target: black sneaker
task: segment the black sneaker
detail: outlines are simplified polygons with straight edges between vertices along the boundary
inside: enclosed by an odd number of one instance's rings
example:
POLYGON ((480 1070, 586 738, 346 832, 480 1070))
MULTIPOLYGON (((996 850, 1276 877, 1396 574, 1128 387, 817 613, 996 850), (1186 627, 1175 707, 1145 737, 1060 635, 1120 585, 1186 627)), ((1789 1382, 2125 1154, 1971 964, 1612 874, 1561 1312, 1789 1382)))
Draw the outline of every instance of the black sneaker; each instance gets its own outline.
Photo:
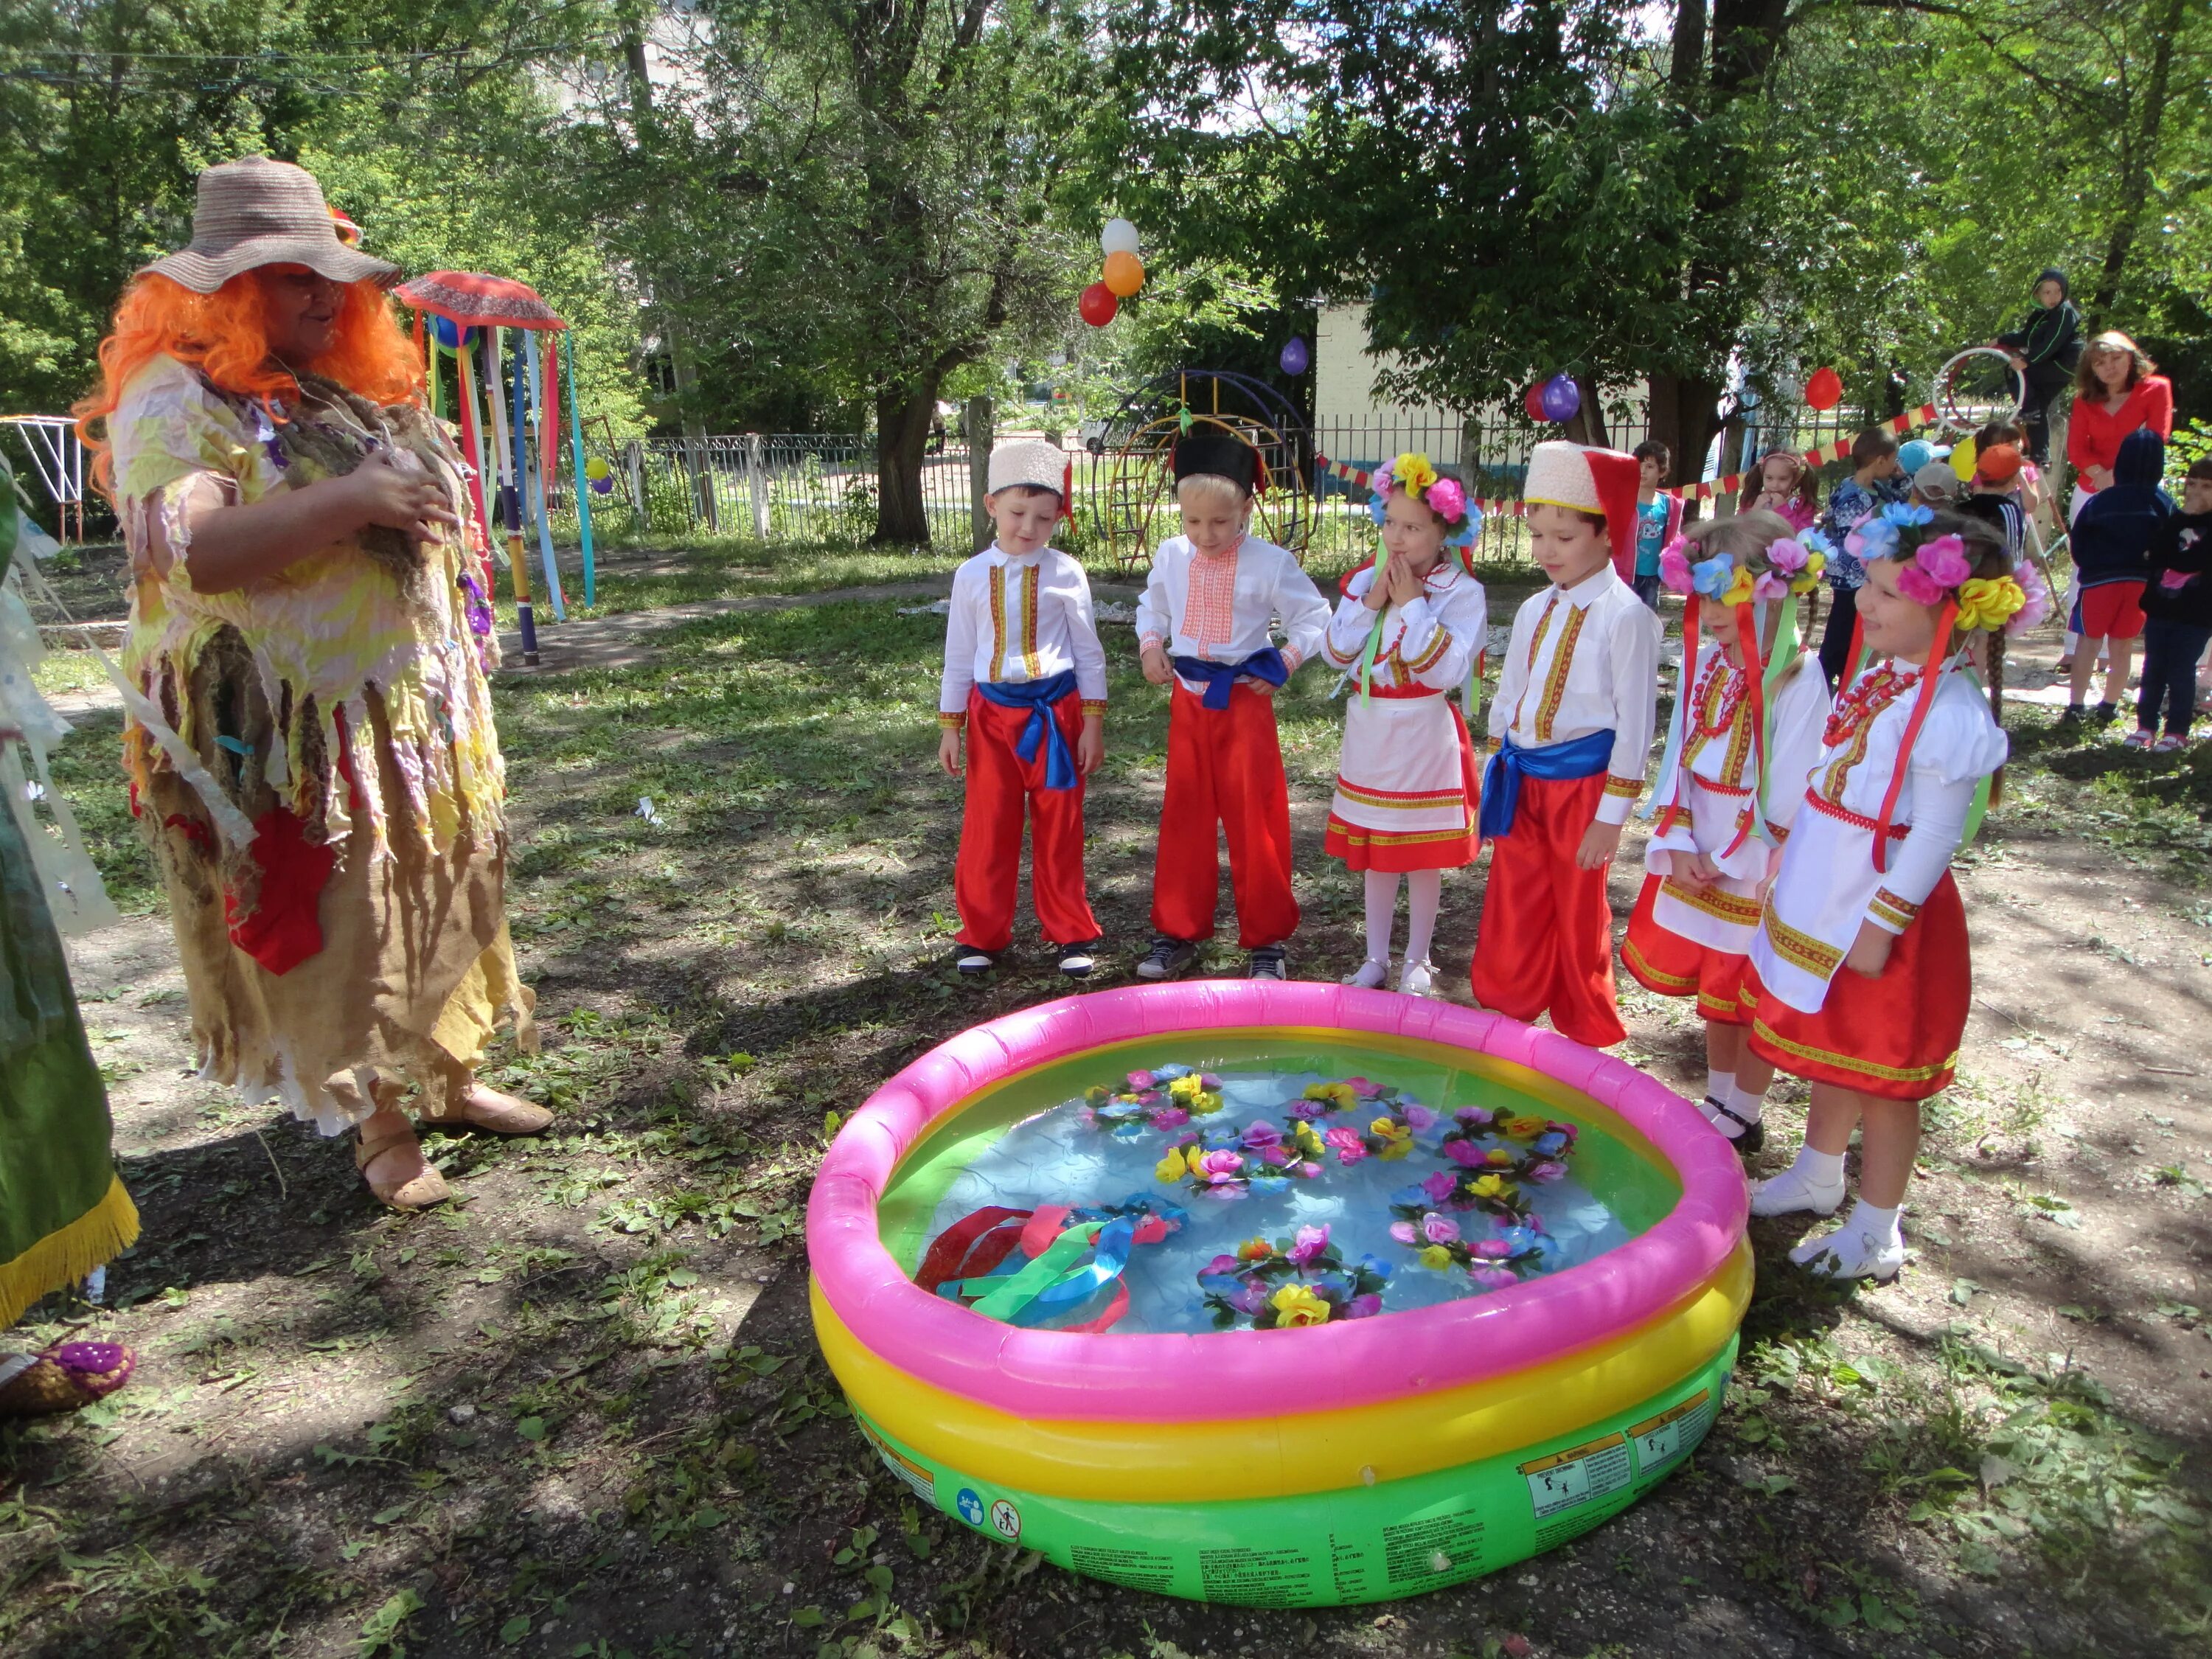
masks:
POLYGON ((1096 966, 1095 950, 1100 941, 1093 940, 1082 944, 1059 946, 1059 970, 1066 976, 1076 979, 1088 978, 1096 966))
POLYGON ((962 946, 956 957, 954 965, 963 977, 980 978, 991 973, 998 964, 995 954, 972 947, 962 946))
POLYGON ((2087 715, 2086 705, 2079 703, 2070 703, 2060 717, 2060 725, 2064 726, 2075 726, 2082 723, 2087 715))
POLYGON ((2109 724, 2118 717, 2118 705, 2111 702, 2100 702, 2095 705, 2094 718, 2094 723, 2101 726, 2109 724))
POLYGON ((1765 1141, 1765 1127, 1762 1118, 1747 1118, 1709 1095, 1703 1103, 1708 1118, 1740 1155, 1747 1158, 1762 1151, 1765 1141), (1722 1118, 1738 1127, 1733 1133, 1720 1121, 1722 1118))
POLYGON ((1285 950, 1281 946, 1256 947, 1250 953, 1249 977, 1255 980, 1285 981, 1289 978, 1285 950))
POLYGON ((1139 978, 1153 981, 1166 980, 1188 969, 1197 959, 1198 951, 1195 943, 1162 935, 1155 937, 1149 952, 1133 970, 1139 978))

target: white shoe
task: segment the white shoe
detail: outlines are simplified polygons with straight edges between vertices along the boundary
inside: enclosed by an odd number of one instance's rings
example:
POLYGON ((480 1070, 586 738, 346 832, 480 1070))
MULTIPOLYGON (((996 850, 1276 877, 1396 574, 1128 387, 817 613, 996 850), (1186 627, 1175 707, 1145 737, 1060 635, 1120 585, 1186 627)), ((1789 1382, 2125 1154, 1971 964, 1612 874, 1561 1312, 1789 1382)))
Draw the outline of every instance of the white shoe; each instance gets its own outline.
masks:
POLYGON ((1419 997, 1432 997, 1437 995, 1433 965, 1424 958, 1419 961, 1408 961, 1402 965, 1397 988, 1403 994, 1419 997))
POLYGON ((1839 1176, 1832 1187, 1819 1186, 1794 1165, 1778 1175, 1755 1183, 1751 1190, 1750 1210, 1754 1216, 1767 1217, 1807 1212, 1820 1215, 1832 1215, 1841 1206, 1845 1193, 1844 1182, 1839 1176))
POLYGON ((1369 989, 1381 988, 1385 983, 1389 974, 1389 962, 1367 958, 1353 974, 1346 977, 1342 982, 1348 987, 1369 989))
POLYGON ((1895 1279, 1906 1261, 1906 1249, 1901 1239, 1881 1238, 1864 1230, 1846 1225, 1820 1237, 1806 1241, 1789 1253, 1791 1261, 1817 1276, 1841 1279, 1870 1279, 1881 1284, 1895 1279))

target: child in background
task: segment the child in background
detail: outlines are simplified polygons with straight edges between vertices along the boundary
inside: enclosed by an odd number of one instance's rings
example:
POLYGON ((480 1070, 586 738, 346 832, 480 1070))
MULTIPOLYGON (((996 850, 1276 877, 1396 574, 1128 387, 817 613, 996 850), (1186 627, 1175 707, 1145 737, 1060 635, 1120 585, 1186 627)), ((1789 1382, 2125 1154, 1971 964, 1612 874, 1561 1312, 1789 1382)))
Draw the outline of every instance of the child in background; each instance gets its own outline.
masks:
POLYGON ((1552 441, 1534 447, 1524 490, 1531 553, 1553 584, 1519 608, 1488 725, 1499 746, 1481 783, 1480 831, 1493 852, 1470 981, 1480 1005, 1526 1022, 1548 1011, 1558 1030, 1596 1048, 1623 1040, 1615 990, 1607 873, 1643 781, 1655 723, 1661 623, 1619 576, 1615 562, 1634 549, 1638 463, 1627 454, 1552 441))
POLYGON ((1908 500, 1914 504, 1940 509, 1949 507, 1962 493, 1962 483, 1947 461, 1931 460, 1922 465, 1911 476, 1908 500))
POLYGON ((1763 456, 1754 477, 1746 483, 1739 501, 1739 512, 1761 509, 1777 513, 1794 529, 1809 528, 1815 523, 1815 476, 1801 454, 1776 448, 1763 456))
POLYGON ((1987 521, 1999 530, 2016 567, 2025 556, 2027 515, 2015 489, 2024 463, 2018 449, 2009 444, 1996 444, 1985 448, 1977 447, 1976 472, 1964 500, 1959 503, 1959 511, 1987 521))
POLYGON ((2051 403, 2073 377, 2082 351, 2080 314, 2069 301, 2067 279, 2060 269, 2046 268, 2039 273, 2033 291, 2035 304, 2018 330, 1998 337, 1990 344, 2007 352, 2026 383, 2020 414, 2027 430, 2033 462, 2039 466, 2048 464, 2048 412, 2051 403))
POLYGON ((961 776, 963 728, 968 755, 963 825, 956 860, 956 901, 961 921, 957 969, 968 976, 987 974, 1012 941, 1026 805, 1030 827, 1032 902, 1046 936, 1058 942, 1060 970, 1076 979, 1090 975, 1100 933, 1085 892, 1084 784, 1101 763, 1108 677, 1085 573, 1073 557, 1047 544, 1064 510, 1068 462, 1054 445, 1031 441, 997 447, 990 455, 986 505, 997 530, 993 545, 960 564, 953 579, 940 689, 940 764, 948 775, 961 776))
POLYGON ((1486 639, 1486 596, 1463 559, 1479 520, 1457 479, 1439 476, 1424 454, 1405 453, 1374 475, 1370 484, 1387 555, 1379 571, 1372 562, 1351 574, 1323 645, 1328 659, 1352 677, 1336 787, 1326 830, 1326 850, 1364 874, 1367 957, 1346 983, 1376 989, 1386 982, 1400 875, 1403 873, 1409 896, 1408 933, 1398 989, 1410 995, 1434 994, 1434 970, 1428 957, 1440 903, 1442 872, 1475 860, 1478 781, 1468 727, 1446 694, 1465 685, 1486 639))
POLYGON ((1976 434, 1977 478, 1994 483, 2004 483, 1991 474, 1984 463, 1990 452, 2001 447, 2010 447, 2017 461, 2008 489, 2026 519, 2033 520, 2042 506, 2041 470, 2024 452, 2025 435, 2021 425, 1998 422, 1988 423, 1976 434))
POLYGON ((2145 657, 2137 712, 2137 729, 2129 741, 2168 753, 2185 746, 2195 712, 2197 664, 2212 641, 2212 457, 2203 457, 2191 464, 2184 480, 2181 511, 2167 517, 2153 532, 2143 598, 2145 657), (2164 734, 2153 740, 2164 705, 2164 734))
POLYGON ((1703 1113, 1743 1154, 1764 1146, 1763 1102, 1775 1067, 1747 1050, 1739 992, 1760 901, 1802 799, 1832 701, 1824 682, 1792 641, 1787 660, 1762 660, 1774 651, 1782 609, 1819 582, 1826 555, 1816 532, 1799 543, 1779 516, 1759 509, 1696 525, 1669 549, 1668 584, 1684 594, 1697 626, 1686 616, 1683 698, 1654 799, 1663 804, 1645 855, 1647 874, 1622 946, 1622 962, 1638 982, 1664 996, 1694 996, 1705 1029, 1709 1073, 1703 1113))
POLYGON ((2109 481, 2092 495, 2075 520, 2069 547, 2075 562, 2081 640, 2071 659, 2069 704, 2062 720, 2068 724, 2080 723, 2087 715, 2086 701, 2100 644, 2108 651, 2111 665, 2095 716, 2100 724, 2113 719, 2126 687, 2136 640, 2143 631, 2145 616, 2141 603, 2148 574, 2148 556, 2154 535, 2172 513, 2172 504, 2160 485, 2164 466, 2164 444, 2148 427, 2129 433, 2119 445, 2109 481))
POLYGON ((1855 439, 1851 451, 1852 473, 1834 485, 1819 526, 1832 547, 1826 574, 1831 588, 1831 607, 1819 654, 1824 677, 1832 690, 1847 665, 1853 634, 1857 591, 1864 580, 1863 563, 1846 551, 1848 533, 1887 503, 1903 501, 1908 489, 1901 477, 1897 441, 1887 432, 1868 428, 1855 439))
POLYGON ((1684 509, 1681 496, 1659 495, 1671 465, 1671 452, 1665 443, 1647 440, 1632 452, 1640 468, 1638 497, 1638 528, 1632 585, 1640 600, 1656 612, 1661 588, 1661 554, 1679 531, 1684 509))
POLYGON ((1225 831, 1239 934, 1254 979, 1286 979, 1285 944, 1301 918, 1292 891, 1288 797, 1273 702, 1274 692, 1320 647, 1331 611, 1291 553, 1249 534, 1253 496, 1261 481, 1261 457, 1237 434, 1202 422, 1175 442, 1173 464, 1183 530, 1158 549, 1136 619, 1143 672, 1153 684, 1172 687, 1165 789, 1154 879, 1152 948, 1135 971, 1144 979, 1164 979, 1190 966, 1199 941, 1212 937, 1218 905, 1218 843, 1225 831), (1283 638, 1279 648, 1270 630, 1279 618, 1283 638))
POLYGON ((1844 1154, 1855 1125, 1862 1130, 1859 1202, 1839 1229, 1793 1249, 1790 1259, 1820 1274, 1889 1280, 1905 1261, 1899 1215, 1919 1145, 1919 1103, 1951 1081, 1972 1000, 1968 936, 1950 862, 1962 842, 1979 783, 2003 764, 2008 744, 1982 693, 1960 669, 1966 637, 1989 631, 1992 685, 2002 677, 2001 629, 2033 627, 2048 596, 2023 589, 1987 525, 1914 507, 1891 507, 1854 533, 1869 570, 1859 612, 1874 661, 1837 699, 1808 786, 1753 937, 1744 989, 1752 1054, 1813 1085, 1804 1146, 1788 1170, 1753 1188, 1753 1214, 1834 1213, 1844 1196, 1844 1154))

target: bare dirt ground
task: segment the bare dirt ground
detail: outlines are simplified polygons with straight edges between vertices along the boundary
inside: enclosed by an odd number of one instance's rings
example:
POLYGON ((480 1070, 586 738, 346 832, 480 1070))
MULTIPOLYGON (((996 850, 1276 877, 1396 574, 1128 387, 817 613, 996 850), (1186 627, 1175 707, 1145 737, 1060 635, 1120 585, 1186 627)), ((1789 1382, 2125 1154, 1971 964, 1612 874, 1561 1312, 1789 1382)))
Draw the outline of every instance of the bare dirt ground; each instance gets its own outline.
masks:
MULTIPOLYGON (((145 1237, 111 1272, 105 1308, 53 1299, 33 1315, 35 1335, 109 1334, 143 1356, 131 1389, 74 1419, 0 1431, 0 1650, 13 1654, 556 1655, 1393 1656, 2205 1652, 2212 1603, 2204 1527, 2212 1443, 2212 892, 2204 886, 2212 762, 2139 757, 2017 702, 2010 798, 1962 860, 1978 989, 1960 1082, 1936 1102, 1906 1225, 1915 1259, 1894 1287, 1835 1291, 1787 1267, 1804 1220, 1754 1224, 1761 1273, 1727 1412, 1692 1464, 1619 1521, 1494 1578, 1386 1607, 1304 1613, 1188 1605, 1085 1583, 916 1507, 855 1432, 809 1334, 799 1218, 830 1113, 958 1029, 1063 990, 1034 944, 982 988, 945 970, 957 792, 933 771, 937 617, 918 616, 936 568, 901 583, 771 605, 742 570, 670 600, 700 608, 647 628, 623 616, 547 630, 556 661, 499 690, 512 779, 514 926, 547 1028, 543 1055, 499 1054, 498 1079, 558 1108, 556 1130, 533 1143, 436 1142, 460 1201, 416 1218, 377 1210, 338 1145, 190 1078, 181 977, 112 770, 116 719, 88 690, 64 769, 130 921, 72 950, 145 1237)), ((1141 949, 1165 726, 1126 636, 1108 631, 1117 668, 1108 771, 1093 788, 1092 877, 1118 984, 1141 949)), ((1339 711, 1303 681, 1282 702, 1306 921, 1293 969, 1334 979, 1361 956, 1358 884, 1319 852, 1339 711)), ((1626 1056, 1692 1093, 1703 1078, 1698 1029, 1683 1009, 1628 987, 1626 1056)), ((1437 951, 1463 995, 1481 878, 1450 877, 1437 951)), ((1803 1091, 1783 1089, 1761 1173, 1795 1148, 1803 1091)), ((2021 689, 2046 683, 2055 637, 2015 659, 2021 689)), ((1624 921, 1636 882, 1626 854, 1613 893, 1624 921)))

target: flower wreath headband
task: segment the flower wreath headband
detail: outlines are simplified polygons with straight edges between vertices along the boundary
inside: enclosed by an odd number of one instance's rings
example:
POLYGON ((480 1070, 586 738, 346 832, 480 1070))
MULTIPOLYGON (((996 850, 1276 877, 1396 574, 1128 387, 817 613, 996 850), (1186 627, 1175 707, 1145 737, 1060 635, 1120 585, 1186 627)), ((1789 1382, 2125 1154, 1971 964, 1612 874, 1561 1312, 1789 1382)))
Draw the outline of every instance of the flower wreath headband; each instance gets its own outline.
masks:
MULTIPOLYGON (((1473 572, 1468 550, 1479 532, 1482 514, 1466 497, 1464 487, 1456 480, 1439 475, 1425 453, 1405 452, 1370 474, 1370 514, 1378 530, 1385 521, 1389 498, 1395 489, 1424 503, 1450 527, 1443 544, 1456 551, 1462 567, 1473 572)), ((1346 678, 1356 683, 1363 702, 1368 699, 1374 665, 1381 649, 1383 618, 1378 611, 1358 665, 1346 678)), ((1380 581, 1389 558, 1387 547, 1379 550, 1373 562, 1374 580, 1380 581)), ((1478 658, 1464 701, 1470 712, 1477 706, 1472 678, 1480 672, 1478 658)))

